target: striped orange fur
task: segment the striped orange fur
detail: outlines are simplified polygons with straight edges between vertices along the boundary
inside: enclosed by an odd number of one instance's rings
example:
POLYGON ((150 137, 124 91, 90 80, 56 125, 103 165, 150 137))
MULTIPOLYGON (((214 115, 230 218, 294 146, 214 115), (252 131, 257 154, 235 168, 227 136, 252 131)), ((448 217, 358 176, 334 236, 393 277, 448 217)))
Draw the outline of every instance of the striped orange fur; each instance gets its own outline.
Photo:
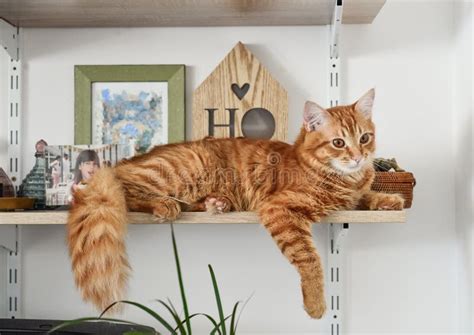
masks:
POLYGON ((325 310, 323 270, 311 233, 311 222, 317 222, 332 211, 358 208, 375 209, 402 209, 404 200, 399 196, 370 192, 370 186, 374 177, 372 158, 375 147, 375 127, 370 118, 375 90, 371 90, 354 104, 325 109, 312 102, 305 103, 304 124, 294 145, 273 141, 244 139, 205 139, 197 141, 159 146, 147 153, 121 162, 114 168, 100 170, 84 189, 76 191, 68 222, 68 235, 69 247, 76 284, 81 290, 84 299, 102 308, 123 296, 129 269, 124 244, 127 210, 153 213, 161 221, 176 219, 182 210, 206 210, 217 213, 232 210, 257 211, 264 225, 285 257, 295 266, 301 277, 301 285, 305 309, 311 317, 321 318, 325 310))

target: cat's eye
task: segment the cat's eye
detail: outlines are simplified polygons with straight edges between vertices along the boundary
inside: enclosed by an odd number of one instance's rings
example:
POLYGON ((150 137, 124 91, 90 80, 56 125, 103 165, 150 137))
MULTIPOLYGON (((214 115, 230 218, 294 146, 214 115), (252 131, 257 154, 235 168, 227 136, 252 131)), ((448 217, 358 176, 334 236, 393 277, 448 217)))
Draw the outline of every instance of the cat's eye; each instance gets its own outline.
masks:
POLYGON ((337 138, 332 141, 333 145, 337 148, 343 148, 345 146, 345 142, 344 140, 340 138, 337 138))
POLYGON ((360 139, 360 143, 363 144, 364 144, 368 143, 370 139, 370 135, 367 133, 366 133, 362 135, 360 139))

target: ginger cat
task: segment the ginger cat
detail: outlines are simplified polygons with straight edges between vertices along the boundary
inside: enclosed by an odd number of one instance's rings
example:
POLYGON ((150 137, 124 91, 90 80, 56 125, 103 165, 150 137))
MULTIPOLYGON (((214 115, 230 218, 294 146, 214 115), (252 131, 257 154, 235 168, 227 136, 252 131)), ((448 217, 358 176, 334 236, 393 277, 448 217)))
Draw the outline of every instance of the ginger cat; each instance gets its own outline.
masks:
POLYGON ((325 311, 323 268, 312 238, 311 225, 333 211, 358 208, 369 209, 402 209, 404 201, 399 195, 376 193, 369 190, 374 177, 372 158, 375 148, 375 128, 371 118, 375 92, 373 88, 354 104, 325 109, 312 102, 305 102, 303 127, 294 145, 276 141, 238 139, 208 139, 178 144, 170 144, 156 147, 149 152, 120 162, 115 168, 103 168, 96 173, 86 188, 76 191, 68 220, 68 243, 76 283, 82 292, 83 298, 102 309, 123 296, 130 269, 127 259, 124 242, 127 223, 127 210, 153 213, 158 220, 164 221, 176 219, 182 210, 204 209, 216 213, 232 210, 257 211, 262 223, 273 238, 283 254, 296 268, 300 275, 305 310, 312 318, 321 318, 325 311))

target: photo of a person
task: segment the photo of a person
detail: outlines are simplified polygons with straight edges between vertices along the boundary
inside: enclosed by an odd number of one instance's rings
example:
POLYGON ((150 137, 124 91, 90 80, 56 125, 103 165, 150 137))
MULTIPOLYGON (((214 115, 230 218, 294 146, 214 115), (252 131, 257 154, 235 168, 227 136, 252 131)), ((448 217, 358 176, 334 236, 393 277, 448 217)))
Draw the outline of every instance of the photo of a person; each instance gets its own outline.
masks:
POLYGON ((47 206, 67 206, 73 203, 74 193, 78 190, 86 187, 90 179, 97 174, 98 170, 103 167, 112 167, 120 160, 127 157, 126 152, 127 146, 123 146, 115 144, 99 144, 97 145, 59 145, 47 146, 45 150, 45 164, 49 168, 45 169, 46 203, 47 206))
POLYGON ((58 185, 60 181, 61 173, 61 156, 56 156, 54 161, 50 163, 49 168, 51 169, 51 173, 53 184, 53 188, 56 188, 58 185))
POLYGON ((94 174, 100 167, 100 160, 98 154, 93 150, 88 149, 80 152, 77 158, 74 172, 74 176, 72 188, 75 190, 87 184, 87 180, 91 178, 94 174))
POLYGON ((71 169, 71 162, 67 153, 64 153, 63 158, 63 169, 64 169, 63 173, 67 174, 70 173, 71 169))

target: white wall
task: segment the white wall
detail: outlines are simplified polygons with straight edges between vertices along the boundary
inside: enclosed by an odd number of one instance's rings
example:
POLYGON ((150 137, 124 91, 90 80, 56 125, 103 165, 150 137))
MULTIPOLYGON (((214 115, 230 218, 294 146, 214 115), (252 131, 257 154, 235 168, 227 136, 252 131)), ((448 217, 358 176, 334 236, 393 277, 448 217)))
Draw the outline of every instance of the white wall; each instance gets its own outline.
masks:
MULTIPOLYGON (((415 173, 418 182, 414 203, 407 224, 351 225, 347 261, 347 330, 353 333, 456 333, 459 328, 458 279, 454 194, 452 108, 452 3, 447 1, 388 1, 372 25, 343 27, 342 34, 344 101, 351 102, 373 85, 377 90, 375 121, 378 127, 378 151, 381 156, 397 157, 402 166, 415 173)), ((186 64, 188 130, 190 121, 192 91, 206 77, 238 40, 243 41, 288 91, 290 100, 289 133, 291 141, 295 138, 301 121, 301 108, 306 98, 325 104, 326 82, 327 29, 322 27, 228 28, 96 29, 27 29, 23 30, 25 173, 31 167, 34 143, 42 137, 52 144, 73 143, 73 65, 81 64, 186 64)), ((256 225, 194 225, 176 227, 190 304, 193 311, 215 313, 210 283, 206 267, 209 262, 215 267, 227 310, 237 299, 244 299, 255 292, 242 317, 240 329, 243 333, 295 334, 323 332, 327 330, 326 321, 310 320, 303 311, 297 275, 283 258, 263 228, 256 225)), ((26 318, 69 318, 92 314, 94 310, 82 303, 73 286, 64 239, 64 227, 44 226, 40 227, 22 227, 23 255, 23 305, 26 318)), ((145 302, 169 296, 179 301, 168 226, 132 226, 129 231, 128 248, 134 272, 130 285, 130 299, 145 302)), ((319 226, 314 229, 316 241, 325 259, 326 226, 319 226)), ((150 319, 134 310, 128 310, 125 316, 141 323, 150 319)), ((197 322, 198 334, 205 333, 204 322, 197 322)))
POLYGON ((472 333, 472 311, 473 250, 472 246, 473 240, 473 200, 472 196, 473 174, 473 139, 472 135, 473 125, 473 71, 472 61, 473 53, 473 7, 471 1, 456 1, 454 9, 454 37, 453 60, 453 93, 454 127, 456 178, 455 182, 456 190, 455 194, 456 226, 458 237, 458 275, 459 323, 460 331, 467 333, 472 333))
POLYGON ((451 89, 452 83, 450 65, 451 39, 451 3, 446 1, 404 1, 395 3, 388 1, 372 26, 345 27, 342 32, 343 54, 347 56, 345 90, 347 98, 352 97, 369 85, 375 85, 377 89, 376 108, 374 116, 378 131, 378 151, 381 156, 396 157, 401 165, 414 172, 418 183, 415 189, 414 209, 410 210, 407 225, 362 226, 353 228, 351 232, 352 256, 348 259, 352 272, 352 284, 349 289, 349 297, 352 301, 352 309, 349 318, 351 330, 358 333, 376 332, 381 333, 435 332, 454 333, 456 328, 457 307, 456 303, 454 214, 453 191, 453 175, 451 115, 451 89))

